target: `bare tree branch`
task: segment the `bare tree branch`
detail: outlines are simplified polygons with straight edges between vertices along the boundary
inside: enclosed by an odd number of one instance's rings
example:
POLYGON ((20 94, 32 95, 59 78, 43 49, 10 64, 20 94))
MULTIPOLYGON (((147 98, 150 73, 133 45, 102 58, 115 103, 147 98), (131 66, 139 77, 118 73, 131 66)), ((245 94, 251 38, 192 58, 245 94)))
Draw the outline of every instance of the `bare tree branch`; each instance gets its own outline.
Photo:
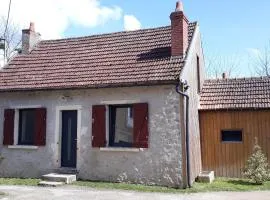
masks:
POLYGON ((258 50, 258 53, 256 54, 251 55, 252 63, 253 66, 255 70, 255 73, 260 76, 270 76, 270 40, 268 44, 268 46, 267 44, 263 50, 258 50))
POLYGON ((206 73, 208 78, 220 78, 224 72, 227 74, 227 77, 235 77, 239 76, 239 68, 241 60, 241 57, 237 55, 229 56, 214 55, 206 57, 206 73))
MULTIPOLYGON (((21 36, 20 31, 17 25, 13 24, 11 20, 10 20, 8 25, 7 28, 5 36, 5 42, 6 60, 7 62, 17 53, 16 50, 21 43, 21 36)), ((6 24, 6 20, 4 17, 0 17, 0 38, 4 38, 4 33, 6 24)))

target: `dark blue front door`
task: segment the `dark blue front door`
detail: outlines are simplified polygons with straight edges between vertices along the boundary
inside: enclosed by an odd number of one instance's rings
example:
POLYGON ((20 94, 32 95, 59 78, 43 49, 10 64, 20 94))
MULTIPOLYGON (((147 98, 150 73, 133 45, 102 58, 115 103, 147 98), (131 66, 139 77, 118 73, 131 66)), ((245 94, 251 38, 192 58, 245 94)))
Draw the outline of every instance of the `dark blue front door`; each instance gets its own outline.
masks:
POLYGON ((76 163, 77 137, 77 111, 75 110, 72 110, 68 111, 62 111, 62 137, 61 156, 61 166, 64 167, 69 167, 76 168, 76 163))

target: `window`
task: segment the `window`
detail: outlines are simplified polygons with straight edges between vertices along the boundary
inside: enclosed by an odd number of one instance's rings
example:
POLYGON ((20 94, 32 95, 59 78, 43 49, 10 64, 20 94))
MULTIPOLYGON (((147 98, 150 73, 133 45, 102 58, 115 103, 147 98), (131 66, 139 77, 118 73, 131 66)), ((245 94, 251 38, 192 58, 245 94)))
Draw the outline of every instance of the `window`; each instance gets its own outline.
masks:
POLYGON ((110 123, 109 130, 109 146, 116 147, 132 147, 133 141, 133 121, 130 115, 132 115, 132 106, 130 105, 120 105, 118 106, 109 106, 109 116, 110 114, 109 121, 109 125, 110 123))
POLYGON ((242 130, 222 130, 221 132, 221 136, 222 142, 242 142, 242 130))
POLYGON ((4 134, 3 145, 27 145, 44 146, 46 142, 46 108, 33 108, 29 109, 4 109, 4 134))
POLYGON ((18 144, 21 145, 33 145, 34 143, 34 136, 36 120, 35 115, 35 110, 33 109, 22 109, 24 110, 19 110, 19 135, 18 144))
POLYGON ((197 69, 197 83, 198 83, 197 87, 197 91, 199 94, 201 89, 200 76, 200 59, 198 55, 197 58, 197 67, 196 65, 197 69))
POLYGON ((129 147, 144 148, 148 148, 148 103, 136 103, 138 104, 118 105, 94 105, 92 108, 92 147, 129 147))

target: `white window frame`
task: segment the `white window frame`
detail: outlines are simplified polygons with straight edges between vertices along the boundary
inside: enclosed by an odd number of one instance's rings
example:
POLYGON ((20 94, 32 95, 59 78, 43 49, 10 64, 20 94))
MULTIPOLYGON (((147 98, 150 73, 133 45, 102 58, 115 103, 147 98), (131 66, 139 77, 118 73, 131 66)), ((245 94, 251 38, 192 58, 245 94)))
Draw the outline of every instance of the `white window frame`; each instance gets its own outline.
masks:
POLYGON ((83 106, 79 105, 70 105, 66 106, 56 106, 56 113, 55 128, 55 132, 54 137, 55 135, 54 141, 56 141, 58 151, 57 152, 55 155, 56 157, 56 159, 55 159, 57 163, 55 163, 60 169, 61 167, 61 151, 62 143, 61 145, 62 139, 62 117, 61 112, 67 110, 77 110, 77 140, 76 165, 76 169, 80 169, 79 168, 81 165, 81 157, 80 152, 78 147, 80 147, 80 140, 82 121, 82 112, 83 106))
POLYGON ((133 128, 133 115, 131 118, 131 114, 132 108, 129 107, 128 110, 126 118, 126 126, 129 128, 133 128))

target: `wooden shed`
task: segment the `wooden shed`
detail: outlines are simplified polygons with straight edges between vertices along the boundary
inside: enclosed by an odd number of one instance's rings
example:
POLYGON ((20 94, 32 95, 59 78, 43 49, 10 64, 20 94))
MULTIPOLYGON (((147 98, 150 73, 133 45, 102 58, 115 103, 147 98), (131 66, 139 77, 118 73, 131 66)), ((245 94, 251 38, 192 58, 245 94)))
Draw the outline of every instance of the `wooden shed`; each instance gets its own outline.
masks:
POLYGON ((258 137, 258 142, 270 162, 270 78, 264 77, 259 78, 224 79, 210 80, 205 81, 202 92, 200 102, 200 108, 199 112, 200 118, 201 149, 202 153, 202 170, 214 170, 216 176, 233 177, 241 177, 241 171, 253 148, 255 137, 258 137))

